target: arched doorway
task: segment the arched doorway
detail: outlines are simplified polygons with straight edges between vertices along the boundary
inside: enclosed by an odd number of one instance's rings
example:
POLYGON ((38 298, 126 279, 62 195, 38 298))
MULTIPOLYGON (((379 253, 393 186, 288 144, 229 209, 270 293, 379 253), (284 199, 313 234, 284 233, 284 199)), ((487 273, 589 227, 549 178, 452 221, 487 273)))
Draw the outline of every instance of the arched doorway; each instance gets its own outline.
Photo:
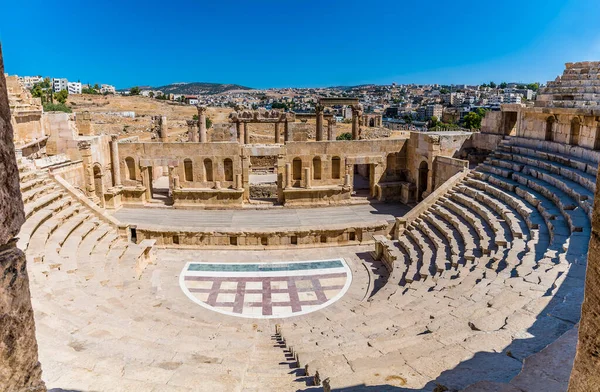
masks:
POLYGON ((427 190, 428 174, 429 170, 428 168, 428 164, 425 160, 419 165, 418 184, 417 183, 418 191, 418 201, 421 201, 423 199, 423 195, 427 190))
POLYGON ((553 116, 549 116, 546 121, 545 140, 548 141, 552 141, 554 140, 554 136, 553 131, 555 119, 553 116))
POLYGON ((570 134, 569 143, 570 145, 577 146, 579 143, 579 139, 581 127, 581 123, 579 117, 575 117, 571 122, 570 134))
POLYGON ((375 120, 374 118, 370 118, 369 123, 369 127, 375 127, 375 120))

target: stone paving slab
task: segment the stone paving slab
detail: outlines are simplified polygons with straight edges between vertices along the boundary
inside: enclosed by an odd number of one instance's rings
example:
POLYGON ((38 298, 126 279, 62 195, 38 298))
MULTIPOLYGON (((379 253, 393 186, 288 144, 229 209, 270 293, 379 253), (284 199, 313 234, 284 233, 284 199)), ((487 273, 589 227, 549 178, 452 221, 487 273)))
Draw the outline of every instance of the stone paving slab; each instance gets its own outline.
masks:
POLYGON ((322 226, 351 223, 373 223, 383 220, 394 221, 396 216, 403 216, 411 207, 399 204, 373 204, 369 205, 355 205, 349 206, 297 209, 251 210, 188 210, 145 208, 123 208, 114 213, 114 217, 123 223, 140 225, 141 224, 155 225, 159 224, 168 227, 211 227, 223 229, 229 228, 233 229, 241 227, 250 228, 258 228, 322 226))

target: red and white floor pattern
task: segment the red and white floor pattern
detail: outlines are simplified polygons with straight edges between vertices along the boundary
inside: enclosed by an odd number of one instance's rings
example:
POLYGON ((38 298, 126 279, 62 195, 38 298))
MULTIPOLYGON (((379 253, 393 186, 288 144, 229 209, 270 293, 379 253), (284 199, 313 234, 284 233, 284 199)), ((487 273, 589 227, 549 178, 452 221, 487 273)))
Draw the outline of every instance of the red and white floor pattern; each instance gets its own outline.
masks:
POLYGON ((186 264, 180 276, 180 285, 185 294, 194 302, 213 311, 238 317, 255 318, 282 318, 305 314, 324 308, 342 297, 350 286, 352 277, 350 270, 343 258, 342 259, 322 260, 267 263, 207 263, 191 262, 186 264))

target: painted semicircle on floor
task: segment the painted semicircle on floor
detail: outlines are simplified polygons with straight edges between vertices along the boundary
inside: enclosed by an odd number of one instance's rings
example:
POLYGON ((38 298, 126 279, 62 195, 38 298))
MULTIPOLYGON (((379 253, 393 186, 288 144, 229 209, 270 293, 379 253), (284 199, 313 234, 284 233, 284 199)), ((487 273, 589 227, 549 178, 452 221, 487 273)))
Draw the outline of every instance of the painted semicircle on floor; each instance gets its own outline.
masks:
POLYGON ((336 259, 264 263, 221 263, 187 262, 181 273, 179 281, 181 288, 188 298, 197 304, 216 312, 236 317, 265 319, 270 318, 284 318, 306 314, 325 308, 340 299, 348 290, 352 281, 351 271, 343 257, 336 259))

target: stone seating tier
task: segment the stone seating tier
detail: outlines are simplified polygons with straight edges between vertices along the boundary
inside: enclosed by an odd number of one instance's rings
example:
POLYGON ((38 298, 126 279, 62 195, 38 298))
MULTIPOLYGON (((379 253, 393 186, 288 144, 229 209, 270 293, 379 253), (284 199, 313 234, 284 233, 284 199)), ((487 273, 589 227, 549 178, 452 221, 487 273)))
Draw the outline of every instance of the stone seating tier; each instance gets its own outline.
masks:
POLYGON ((578 311, 573 311, 568 319, 558 318, 556 304, 569 296, 576 310, 580 304, 582 281, 590 232, 590 215, 598 163, 598 154, 549 143, 511 137, 490 158, 412 222, 397 241, 376 237, 377 255, 387 260, 390 278, 379 294, 349 309, 327 308, 314 317, 281 325, 281 333, 287 345, 292 347, 302 367, 307 365, 311 375, 318 371, 321 379, 327 377, 332 388, 369 384, 376 379, 369 364, 393 363, 390 372, 407 375, 411 388, 420 388, 429 380, 435 379, 452 389, 462 389, 473 383, 487 379, 508 381, 520 372, 522 359, 535 354, 557 339, 577 323, 578 311), (487 349, 504 352, 489 363, 466 359, 487 349), (528 330, 536 336, 525 345, 512 339, 528 330), (534 143, 541 144, 545 149, 536 149, 534 143))

